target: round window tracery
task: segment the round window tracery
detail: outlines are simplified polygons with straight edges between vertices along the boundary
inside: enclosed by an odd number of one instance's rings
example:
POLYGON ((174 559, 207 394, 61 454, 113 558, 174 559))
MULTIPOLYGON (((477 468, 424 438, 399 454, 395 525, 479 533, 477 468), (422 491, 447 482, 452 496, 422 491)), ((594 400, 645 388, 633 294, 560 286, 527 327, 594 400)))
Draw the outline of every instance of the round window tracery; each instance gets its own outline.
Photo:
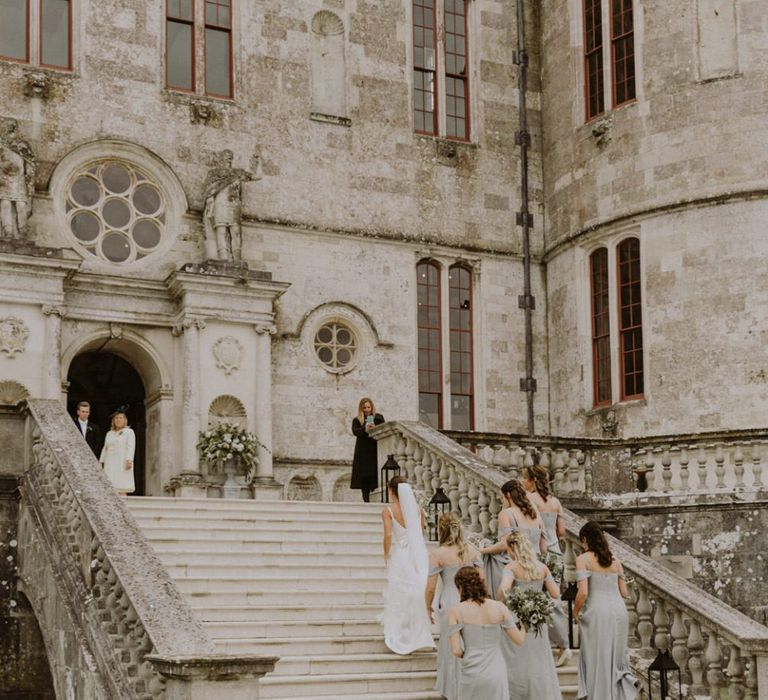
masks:
POLYGON ((113 263, 129 263, 140 259, 156 250, 161 243, 166 225, 166 202, 161 188, 136 166, 127 162, 105 161, 98 163, 92 163, 73 177, 68 188, 66 209, 69 228, 78 243, 90 254, 100 259, 113 263))
POLYGON ((323 324, 316 332, 314 342, 315 352, 320 362, 329 370, 335 372, 344 372, 353 368, 359 346, 356 335, 350 327, 338 321, 331 321, 323 324))

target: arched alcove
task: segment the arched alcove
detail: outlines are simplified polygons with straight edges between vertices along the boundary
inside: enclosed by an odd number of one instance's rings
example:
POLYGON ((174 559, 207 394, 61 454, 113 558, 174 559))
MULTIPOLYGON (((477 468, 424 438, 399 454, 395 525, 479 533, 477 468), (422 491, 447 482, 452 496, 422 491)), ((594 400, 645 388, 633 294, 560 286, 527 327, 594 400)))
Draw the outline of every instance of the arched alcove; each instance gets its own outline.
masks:
POLYGON ((338 15, 327 10, 321 10, 314 15, 311 25, 312 30, 310 55, 311 67, 312 112, 323 116, 346 117, 346 79, 344 23, 338 15))

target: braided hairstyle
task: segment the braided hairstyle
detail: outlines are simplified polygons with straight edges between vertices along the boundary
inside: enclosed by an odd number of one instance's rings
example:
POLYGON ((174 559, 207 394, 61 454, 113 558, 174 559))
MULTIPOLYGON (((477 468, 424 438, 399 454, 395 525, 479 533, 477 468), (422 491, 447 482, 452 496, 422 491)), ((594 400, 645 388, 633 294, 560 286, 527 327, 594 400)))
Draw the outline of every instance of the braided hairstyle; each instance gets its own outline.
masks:
POLYGON ((455 584, 459 592, 461 602, 469 600, 478 604, 482 604, 489 596, 485 585, 477 569, 471 566, 464 566, 458 570, 455 576, 455 584))
POLYGON ((543 499, 546 502, 551 494, 549 483, 550 476, 548 470, 540 465, 524 467, 523 472, 524 477, 533 481, 535 490, 543 499))
POLYGON ((518 507, 526 517, 533 519, 537 519, 537 512, 533 505, 529 499, 525 490, 520 481, 516 479, 512 479, 503 484, 501 488, 502 494, 510 498, 514 505, 518 507))
POLYGON ((513 531, 506 536, 506 544, 511 557, 518 563, 526 574, 531 579, 535 579, 538 572, 538 562, 529 538, 519 531, 513 531))
POLYGON ((585 540, 587 545, 588 550, 595 554, 598 562, 602 567, 609 567, 614 560, 606 537, 600 525, 595 521, 588 521, 581 529, 579 533, 579 538, 585 540))
POLYGON ((466 557, 468 550, 467 544, 464 538, 463 530, 461 522, 457 516, 451 512, 440 515, 438 526, 439 545, 444 546, 456 545, 460 561, 464 561, 466 557))

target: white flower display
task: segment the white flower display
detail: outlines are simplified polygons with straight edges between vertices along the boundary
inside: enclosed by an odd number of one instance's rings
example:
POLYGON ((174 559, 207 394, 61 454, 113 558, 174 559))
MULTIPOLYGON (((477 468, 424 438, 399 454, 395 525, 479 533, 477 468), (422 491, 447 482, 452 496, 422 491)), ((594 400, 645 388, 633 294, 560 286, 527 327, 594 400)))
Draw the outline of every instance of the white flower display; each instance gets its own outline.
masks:
POLYGON ((248 479, 253 477, 258 462, 257 451, 260 446, 267 449, 258 439, 256 435, 230 423, 222 423, 212 428, 200 432, 197 447, 202 457, 210 463, 220 463, 236 457, 245 468, 248 479))

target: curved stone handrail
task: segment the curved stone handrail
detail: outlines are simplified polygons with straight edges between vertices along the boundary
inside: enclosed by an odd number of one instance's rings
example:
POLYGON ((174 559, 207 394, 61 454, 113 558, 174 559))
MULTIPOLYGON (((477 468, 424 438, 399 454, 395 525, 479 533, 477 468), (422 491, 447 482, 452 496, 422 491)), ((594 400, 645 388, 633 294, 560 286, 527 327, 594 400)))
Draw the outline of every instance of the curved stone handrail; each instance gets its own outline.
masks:
MULTIPOLYGON (((754 698, 768 700, 768 629, 613 537, 609 537, 612 549, 634 580, 633 595, 627 602, 630 619, 630 644, 644 657, 652 656, 657 650, 669 650, 682 669, 691 691, 700 697, 720 698, 720 689, 728 685, 729 698, 754 698)), ((422 423, 413 421, 390 421, 372 430, 371 435, 382 443, 380 454, 393 454, 411 481, 429 497, 440 486, 448 496, 454 511, 460 514, 467 527, 484 535, 494 535, 497 529, 497 516, 501 509, 499 487, 513 475, 501 472, 450 438, 422 423)), ((575 559, 579 551, 578 532, 585 520, 566 510, 566 580, 574 581, 575 559)))
MULTIPOLYGON (((20 487, 23 518, 20 527, 38 559, 45 557, 57 580, 58 593, 66 607, 71 609, 70 620, 82 642, 85 657, 96 659, 90 665, 112 697, 169 699, 188 695, 190 688, 179 685, 180 677, 192 684, 196 681, 253 679, 273 669, 275 657, 239 657, 216 655, 213 643, 139 529, 122 498, 117 495, 72 421, 56 400, 29 399, 26 403, 26 464, 20 487)), ((33 598, 38 581, 25 580, 22 566, 22 582, 33 598)))

